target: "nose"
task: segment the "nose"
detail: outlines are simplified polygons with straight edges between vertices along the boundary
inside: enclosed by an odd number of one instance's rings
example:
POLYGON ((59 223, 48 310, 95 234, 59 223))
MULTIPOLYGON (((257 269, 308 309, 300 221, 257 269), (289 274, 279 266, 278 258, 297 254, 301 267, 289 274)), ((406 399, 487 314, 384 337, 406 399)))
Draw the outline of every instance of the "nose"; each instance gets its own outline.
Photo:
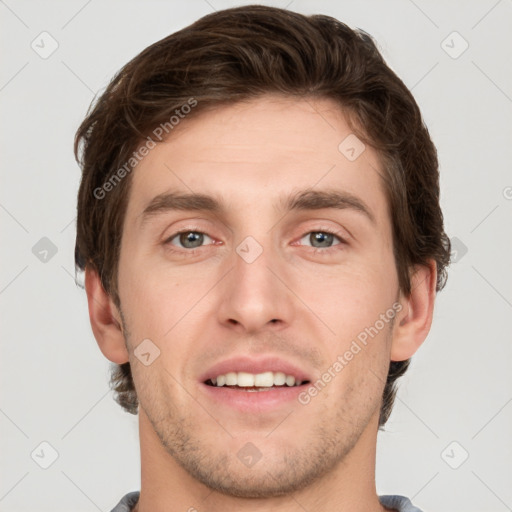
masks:
POLYGON ((236 248, 232 260, 233 267, 223 281, 218 317, 220 322, 227 327, 234 328, 244 333, 253 334, 266 329, 280 330, 291 324, 293 312, 293 293, 287 285, 287 276, 286 263, 283 258, 279 258, 278 252, 270 247, 261 245, 254 238, 250 237, 236 248))

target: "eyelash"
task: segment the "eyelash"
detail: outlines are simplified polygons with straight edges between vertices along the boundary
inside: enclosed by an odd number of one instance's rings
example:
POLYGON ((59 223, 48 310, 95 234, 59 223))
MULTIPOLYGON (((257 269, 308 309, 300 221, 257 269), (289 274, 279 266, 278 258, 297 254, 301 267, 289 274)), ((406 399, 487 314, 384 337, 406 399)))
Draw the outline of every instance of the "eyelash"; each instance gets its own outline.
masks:
MULTIPOLYGON (((332 235, 337 238, 340 243, 327 248, 310 247, 311 251, 316 254, 320 253, 325 254, 337 250, 336 247, 347 244, 346 240, 337 233, 336 231, 329 228, 319 228, 321 229, 311 230, 303 234, 298 240, 302 240, 307 235, 314 233, 320 233, 332 235)), ((179 231, 173 234, 164 241, 164 245, 167 246, 170 251, 176 253, 190 255, 195 255, 197 251, 205 246, 203 246, 193 249, 175 249, 173 245, 170 242, 183 233, 196 233, 205 235, 211 238, 207 233, 203 232, 199 229, 193 228, 187 228, 179 231)))

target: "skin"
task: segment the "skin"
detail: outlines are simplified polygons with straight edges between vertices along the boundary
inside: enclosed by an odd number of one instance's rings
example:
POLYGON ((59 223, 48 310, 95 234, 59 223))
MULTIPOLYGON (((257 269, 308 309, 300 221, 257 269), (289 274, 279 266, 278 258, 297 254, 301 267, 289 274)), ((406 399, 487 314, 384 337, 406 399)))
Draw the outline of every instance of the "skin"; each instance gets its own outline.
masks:
POLYGON ((341 110, 331 100, 269 96, 202 113, 181 123, 166 142, 157 145, 135 168, 124 227, 118 277, 121 312, 103 289, 95 270, 86 270, 86 285, 92 329, 102 352, 113 363, 130 361, 140 404, 141 493, 136 512, 187 510, 230 511, 382 511, 375 488, 375 455, 381 397, 390 360, 404 360, 412 356, 426 338, 431 325, 435 295, 436 263, 414 268, 411 296, 400 294, 392 247, 392 228, 377 155, 369 146, 355 161, 349 161, 337 147, 352 132, 341 110), (240 412, 229 406, 214 404, 203 392, 198 377, 217 361, 239 354, 273 354, 292 361, 318 379, 365 327, 371 326, 398 299, 402 309, 306 406, 294 400, 275 410, 260 414, 240 412), (278 207, 277 197, 305 188, 346 190, 362 199, 375 217, 375 225, 359 212, 349 209, 329 209, 286 212, 278 207), (225 203, 226 212, 170 211, 153 217, 141 227, 142 211, 153 197, 171 190, 218 195, 225 203), (207 234, 203 244, 192 253, 172 235, 183 228, 207 234), (249 265, 234 250, 249 235, 264 249, 260 256, 249 265), (147 367, 133 353, 134 349, 147 337, 160 349, 160 356, 147 367), (258 448, 262 458, 250 468, 242 464, 236 453, 249 442, 258 448), (334 229, 346 242, 333 237, 331 245, 314 244, 308 233, 334 229))

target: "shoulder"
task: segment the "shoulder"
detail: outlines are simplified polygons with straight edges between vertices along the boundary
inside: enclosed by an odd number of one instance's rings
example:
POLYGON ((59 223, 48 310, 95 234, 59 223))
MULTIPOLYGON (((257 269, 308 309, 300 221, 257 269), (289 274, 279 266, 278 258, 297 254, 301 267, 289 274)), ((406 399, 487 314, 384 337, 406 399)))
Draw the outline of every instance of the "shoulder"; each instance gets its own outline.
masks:
POLYGON ((408 498, 403 496, 397 495, 384 495, 378 497, 382 505, 398 512, 422 512, 419 508, 415 507, 408 498))
POLYGON ((140 492, 138 491, 127 493, 111 511, 112 512, 131 512, 132 509, 137 502, 138 501, 140 492))

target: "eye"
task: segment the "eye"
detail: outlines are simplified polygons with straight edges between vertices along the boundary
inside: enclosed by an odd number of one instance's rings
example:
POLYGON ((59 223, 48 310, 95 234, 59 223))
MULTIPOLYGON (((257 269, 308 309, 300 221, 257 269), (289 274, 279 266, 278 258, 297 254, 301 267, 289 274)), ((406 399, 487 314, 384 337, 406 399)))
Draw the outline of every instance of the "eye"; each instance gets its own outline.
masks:
POLYGON ((195 249, 202 246, 205 242, 205 238, 212 241, 211 237, 199 231, 185 230, 174 234, 166 240, 165 244, 176 245, 183 249, 195 249))
POLYGON ((313 231, 306 233, 300 240, 302 244, 302 240, 306 240, 316 249, 328 249, 335 245, 341 245, 344 241, 343 239, 334 233, 329 230, 322 230, 320 231, 313 231), (338 240, 338 243, 333 244, 334 240, 338 240))

